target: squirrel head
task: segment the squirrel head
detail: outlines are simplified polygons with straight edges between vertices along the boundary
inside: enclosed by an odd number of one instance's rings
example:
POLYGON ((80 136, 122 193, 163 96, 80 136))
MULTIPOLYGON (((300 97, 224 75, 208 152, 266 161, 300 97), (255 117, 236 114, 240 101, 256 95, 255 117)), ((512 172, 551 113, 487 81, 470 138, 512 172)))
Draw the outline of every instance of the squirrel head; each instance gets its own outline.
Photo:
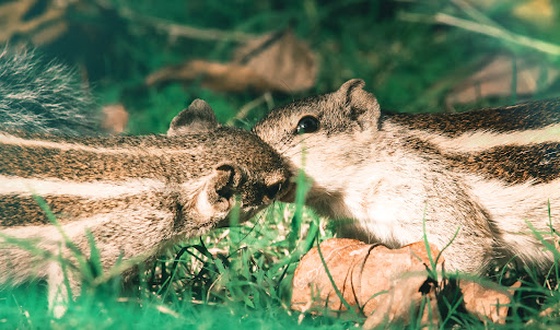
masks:
MULTIPOLYGON (((343 84, 337 91, 322 95, 306 98, 283 107, 275 109, 254 127, 254 132, 263 140, 274 148, 285 160, 293 174, 302 168, 309 178, 340 177, 341 171, 353 164, 358 164, 368 159, 364 152, 367 148, 361 148, 359 144, 367 144, 377 136, 380 114, 380 107, 375 97, 363 89, 365 85, 364 81, 359 79, 352 79, 343 84)), ((328 190, 329 183, 315 181, 312 185, 328 190)), ((313 186, 309 194, 313 194, 313 186)))
POLYGON ((375 97, 362 88, 366 85, 362 79, 353 79, 346 82, 336 91, 332 93, 306 98, 283 107, 274 110, 254 127, 254 131, 264 140, 269 143, 282 140, 291 140, 298 136, 302 138, 309 134, 320 134, 329 136, 339 133, 347 134, 353 132, 358 132, 377 128, 380 115, 380 107, 375 97))
POLYGON ((269 146, 254 134, 237 128, 224 127, 219 124, 211 107, 204 100, 196 99, 172 120, 167 136, 180 138, 191 136, 197 136, 206 141, 208 149, 206 155, 199 158, 202 163, 214 166, 211 174, 203 179, 194 191, 187 190, 186 199, 191 219, 200 222, 215 222, 225 218, 235 208, 237 203, 239 207, 239 220, 243 221, 249 218, 261 209, 286 192, 289 186, 289 173, 278 154, 269 146))
POLYGON ((256 125, 253 130, 259 137, 282 153, 282 149, 297 145, 301 142, 323 144, 336 136, 348 138, 354 135, 377 130, 380 116, 380 107, 375 97, 362 88, 366 85, 362 79, 353 79, 346 82, 335 92, 303 99, 274 110, 256 125))

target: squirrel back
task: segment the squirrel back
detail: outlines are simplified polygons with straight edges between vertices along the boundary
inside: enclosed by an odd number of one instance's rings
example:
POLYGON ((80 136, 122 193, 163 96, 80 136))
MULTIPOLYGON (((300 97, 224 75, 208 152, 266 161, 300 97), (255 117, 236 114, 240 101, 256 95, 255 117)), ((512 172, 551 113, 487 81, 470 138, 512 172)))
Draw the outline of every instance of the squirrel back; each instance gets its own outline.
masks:
POLYGON ((53 134, 73 136, 100 134, 100 119, 96 104, 89 90, 74 72, 63 64, 48 60, 31 50, 16 50, 6 47, 0 53, 0 129, 6 131, 20 130, 28 132, 53 134))

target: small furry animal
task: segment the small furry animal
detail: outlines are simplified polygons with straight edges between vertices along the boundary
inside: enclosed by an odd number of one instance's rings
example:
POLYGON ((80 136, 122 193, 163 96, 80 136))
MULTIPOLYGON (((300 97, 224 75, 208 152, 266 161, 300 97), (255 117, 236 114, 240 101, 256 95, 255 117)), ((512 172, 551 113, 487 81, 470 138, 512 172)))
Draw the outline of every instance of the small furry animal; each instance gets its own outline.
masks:
POLYGON ((364 81, 355 79, 344 83, 336 92, 304 99, 274 110, 254 127, 254 132, 281 154, 294 172, 302 168, 313 184, 305 202, 319 213, 336 220, 349 219, 350 223, 341 222, 340 235, 372 242, 379 242, 391 247, 400 247, 423 239, 424 235, 443 252, 447 269, 480 274, 485 272, 491 263, 514 261, 519 268, 525 266, 543 270, 550 266, 554 256, 549 247, 556 246, 560 221, 560 100, 532 102, 513 106, 454 114, 389 114, 382 112, 375 96, 363 90, 364 81))
POLYGON ((0 72, 11 80, 36 81, 31 85, 41 89, 40 93, 27 91, 27 84, 0 85, 0 94, 6 96, 0 100, 4 120, 0 125, 0 277, 0 283, 16 284, 38 278, 48 279, 49 305, 57 317, 64 313, 69 297, 65 281, 69 280, 72 296, 79 294, 82 273, 75 271, 80 263, 87 263, 94 245, 97 249, 103 272, 117 265, 122 272, 130 271, 135 264, 156 256, 164 248, 182 239, 199 235, 214 227, 226 225, 233 209, 238 207, 241 222, 247 219, 279 197, 289 188, 289 173, 278 154, 251 132, 219 125, 211 108, 203 100, 197 100, 173 119, 167 135, 131 136, 79 136, 84 127, 73 128, 72 110, 88 97, 78 94, 62 97, 62 104, 55 104, 59 90, 65 93, 71 89, 61 67, 50 67, 56 72, 36 71, 36 66, 25 61, 2 59, 0 72), (43 100, 33 99, 38 95, 47 95, 49 88, 53 96, 49 103, 42 106, 43 100), (37 118, 44 119, 44 124, 26 122, 37 118), (8 62, 20 68, 3 68, 8 62), (56 216, 56 226, 49 212, 56 216), (11 77, 17 73, 28 77, 11 77), (61 257, 69 263, 59 262, 61 257))

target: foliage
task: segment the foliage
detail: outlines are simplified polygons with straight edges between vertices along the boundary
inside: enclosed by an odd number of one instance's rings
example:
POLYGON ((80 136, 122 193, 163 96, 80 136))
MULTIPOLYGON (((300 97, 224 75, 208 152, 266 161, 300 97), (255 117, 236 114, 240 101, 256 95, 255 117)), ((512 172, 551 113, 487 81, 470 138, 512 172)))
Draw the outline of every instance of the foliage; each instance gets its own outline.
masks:
MULTIPOLYGON (((510 60, 512 71, 522 70, 513 64, 515 59, 525 59, 534 64, 538 88, 525 97, 541 98, 558 96, 560 82, 556 72, 560 63, 558 30, 560 25, 558 4, 549 0, 519 0, 510 2, 471 0, 437 0, 409 2, 392 0, 349 0, 341 1, 307 0, 288 4, 278 0, 255 1, 247 0, 201 2, 174 0, 165 2, 118 0, 83 0, 65 14, 66 32, 41 43, 38 36, 22 33, 12 37, 12 43, 20 41, 41 44, 42 51, 79 66, 100 97, 100 103, 122 102, 131 114, 129 133, 164 132, 169 118, 196 97, 205 98, 219 113, 224 122, 236 116, 236 111, 261 96, 250 91, 238 93, 213 92, 201 87, 200 81, 157 87, 147 87, 144 81, 146 77, 164 67, 192 60, 226 63, 240 46, 265 34, 290 27, 299 38, 307 42, 317 55, 319 70, 316 85, 306 92, 290 93, 276 93, 235 123, 248 128, 274 105, 283 104, 303 95, 332 91, 349 78, 364 78, 368 89, 374 92, 384 108, 401 112, 424 112, 449 110, 454 107, 447 102, 456 85, 499 54, 510 60)), ((517 95, 499 95, 489 99, 476 99, 466 105, 456 105, 460 109, 476 106, 501 105, 516 101, 517 95)), ((42 17, 36 12, 26 14, 42 17)))

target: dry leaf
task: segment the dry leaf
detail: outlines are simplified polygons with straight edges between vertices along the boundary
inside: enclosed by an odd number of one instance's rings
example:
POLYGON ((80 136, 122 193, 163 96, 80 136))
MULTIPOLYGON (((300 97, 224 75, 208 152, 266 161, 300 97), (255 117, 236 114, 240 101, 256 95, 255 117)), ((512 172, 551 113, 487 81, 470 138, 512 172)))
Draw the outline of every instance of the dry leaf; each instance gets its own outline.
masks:
MULTIPOLYGON (((512 58, 505 56, 497 56, 486 65, 475 73, 463 81, 458 83, 447 97, 447 104, 457 104, 474 102, 482 98, 511 95, 513 74, 512 58)), ((551 84, 559 76, 560 71, 549 67, 543 67, 541 63, 536 63, 523 59, 517 59, 516 65, 517 71, 516 79, 517 79, 516 93, 519 95, 529 95, 535 93, 539 87, 543 88, 551 84), (539 82, 542 70, 546 70, 547 74, 546 81, 539 82)))
POLYGON ((103 107, 102 112, 103 114, 102 127, 109 132, 114 134, 118 134, 123 133, 125 129, 128 122, 128 113, 122 104, 116 104, 112 105, 108 105, 103 107))
MULTIPOLYGON (((399 249, 389 249, 380 245, 370 245, 354 239, 330 239, 320 244, 320 250, 333 281, 346 304, 340 299, 326 271, 317 248, 311 250, 302 258, 293 277, 291 309, 316 314, 326 313, 338 315, 349 313, 348 306, 357 314, 367 317, 363 328, 369 329, 388 324, 401 323, 408 324, 411 316, 420 315, 420 323, 426 326, 435 327, 441 322, 439 301, 445 301, 443 307, 449 305, 449 297, 462 297, 461 308, 484 322, 490 321, 503 324, 507 315, 513 287, 508 290, 499 287, 493 288, 477 283, 471 280, 457 279, 442 279, 443 260, 438 260, 436 267, 438 274, 438 282, 429 276, 427 269, 431 269, 429 255, 423 242, 414 243, 399 249)), ((429 252, 434 259, 439 253, 437 249, 431 248, 429 252)))
MULTIPOLYGON (((480 320, 484 322, 489 320, 495 323, 504 324, 507 316, 512 295, 512 291, 508 291, 504 289, 489 288, 473 281, 459 280, 458 284, 462 293, 465 307, 467 311, 475 316, 480 320)), ((516 288, 519 284, 517 284, 512 288, 516 288)))
MULTIPOLYGON (((389 249, 380 245, 369 245, 359 241, 350 239, 330 239, 319 245, 328 269, 343 298, 356 313, 368 316, 365 326, 369 328, 388 322, 408 321, 412 311, 418 311, 423 298, 431 293, 429 308, 432 312, 432 319, 426 320, 426 324, 433 324, 439 319, 429 277, 426 271, 429 260, 424 243, 417 243, 398 249, 389 249)), ((314 248, 303 257, 294 275, 291 308, 303 312, 319 313, 325 311, 337 314, 348 310, 335 291, 320 258, 318 249, 314 248)), ((433 248, 430 252, 435 257, 439 252, 433 248)))
POLYGON ((67 31, 68 26, 64 19, 65 12, 68 8, 65 4, 58 1, 19 0, 5 2, 0 5, 0 42, 4 43, 11 39, 16 35, 20 37, 25 36, 35 45, 39 45, 51 42, 59 37, 67 31), (38 8, 44 8, 39 12, 38 8))
MULTIPOLYGON (((553 23, 556 17, 555 14, 555 9, 552 0, 527 0, 523 1, 519 1, 508 3, 511 15, 520 19, 526 22, 541 26, 553 23)), ((504 7, 504 0, 469 0, 469 3, 471 3, 483 10, 487 10, 492 7, 497 8, 504 7)))
POLYGON ((317 71, 317 67, 314 55, 305 43, 295 38, 292 32, 288 30, 278 34, 268 35, 250 42, 236 51, 236 58, 230 63, 219 63, 202 60, 192 60, 180 65, 165 67, 149 75, 146 79, 147 86, 155 86, 172 82, 190 82, 200 79, 203 86, 213 90, 220 91, 240 92, 246 90, 254 90, 259 92, 276 91, 291 93, 304 90, 314 86, 317 71))
POLYGON ((314 85, 317 73, 317 68, 316 57, 309 47, 305 42, 298 40, 290 29, 278 33, 270 34, 250 42, 236 50, 234 57, 234 62, 250 67, 253 71, 268 82, 273 88, 273 90, 291 93, 308 89, 314 85))
POLYGON ((252 69, 245 66, 234 64, 224 64, 199 60, 194 60, 183 64, 175 66, 166 67, 151 74, 146 78, 146 85, 153 86, 173 82, 190 82, 194 80, 200 79, 204 87, 217 91, 221 91, 240 92, 248 89, 261 90, 266 90, 271 88, 266 81, 256 74, 252 69))
POLYGON ((556 17, 555 13, 555 9, 553 5, 551 0, 532 0, 530 1, 523 2, 513 8, 513 14, 517 17, 526 21, 533 23, 537 25, 549 25, 553 23, 556 17))

